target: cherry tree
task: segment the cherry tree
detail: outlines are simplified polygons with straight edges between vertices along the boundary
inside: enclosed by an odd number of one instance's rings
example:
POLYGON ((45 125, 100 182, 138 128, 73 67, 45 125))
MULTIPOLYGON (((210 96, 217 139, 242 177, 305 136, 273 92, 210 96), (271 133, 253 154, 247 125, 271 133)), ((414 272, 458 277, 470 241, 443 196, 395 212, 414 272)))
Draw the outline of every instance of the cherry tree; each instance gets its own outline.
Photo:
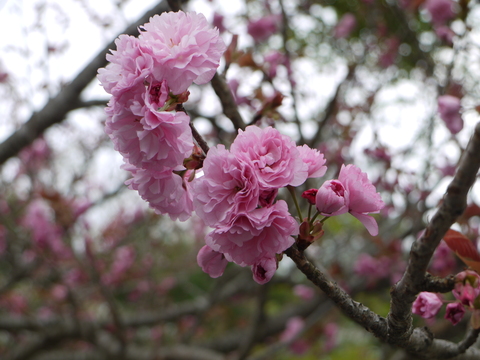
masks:
POLYGON ((0 305, 0 353, 4 359, 230 359, 349 358, 362 355, 374 359, 430 358, 477 359, 480 351, 475 345, 480 329, 480 256, 476 246, 480 212, 475 184, 480 163, 480 124, 478 120, 478 48, 480 7, 472 2, 447 0, 331 2, 272 0, 238 2, 161 0, 137 19, 130 21, 129 1, 112 2, 107 10, 85 0, 75 5, 104 39, 103 48, 72 78, 54 77, 60 59, 68 57, 68 47, 82 46, 49 31, 50 26, 69 26, 75 17, 64 2, 38 1, 34 9, 35 18, 25 29, 26 43, 5 46, 5 63, 0 63, 0 90, 5 100, 3 140, 0 144, 2 194, 0 198, 0 305), (38 78, 11 70, 20 58, 38 71, 38 78), (40 37, 45 44, 41 54, 29 52, 28 39, 40 37))

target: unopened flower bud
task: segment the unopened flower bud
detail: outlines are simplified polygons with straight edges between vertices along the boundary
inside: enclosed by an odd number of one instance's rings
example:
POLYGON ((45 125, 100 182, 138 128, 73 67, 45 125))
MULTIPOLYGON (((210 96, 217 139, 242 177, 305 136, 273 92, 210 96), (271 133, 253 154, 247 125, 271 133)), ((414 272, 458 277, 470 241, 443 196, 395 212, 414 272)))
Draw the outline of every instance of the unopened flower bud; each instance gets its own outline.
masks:
POLYGON ((304 191, 301 196, 307 200, 311 205, 315 205, 316 201, 316 195, 318 191, 318 189, 311 189, 304 191))
POLYGON ((194 170, 203 167, 203 162, 205 158, 205 156, 202 151, 200 147, 196 145, 195 144, 192 153, 190 157, 185 159, 183 164, 186 169, 194 170))
POLYGON ((313 238, 312 241, 315 241, 319 239, 324 235, 323 224, 323 223, 317 220, 314 223, 310 233, 313 238))
POLYGON ((419 315, 424 318, 428 319, 434 317, 439 311, 442 305, 442 301, 437 294, 428 292, 421 292, 416 299, 412 305, 412 313, 419 315))
POLYGON ((464 307, 461 303, 455 302, 456 303, 451 303, 446 306, 445 320, 446 319, 450 321, 451 321, 453 325, 455 325, 459 323, 463 317, 465 313, 465 311, 464 307))
POLYGON ((270 281, 274 274, 278 266, 277 262, 275 258, 263 258, 258 262, 251 267, 252 268, 253 278, 256 282, 260 284, 264 284, 270 281))
POLYGON ((318 211, 323 215, 327 216, 331 216, 343 214, 348 211, 348 195, 345 190, 344 186, 340 181, 336 180, 330 180, 325 182, 318 190, 316 197, 316 206, 318 211))

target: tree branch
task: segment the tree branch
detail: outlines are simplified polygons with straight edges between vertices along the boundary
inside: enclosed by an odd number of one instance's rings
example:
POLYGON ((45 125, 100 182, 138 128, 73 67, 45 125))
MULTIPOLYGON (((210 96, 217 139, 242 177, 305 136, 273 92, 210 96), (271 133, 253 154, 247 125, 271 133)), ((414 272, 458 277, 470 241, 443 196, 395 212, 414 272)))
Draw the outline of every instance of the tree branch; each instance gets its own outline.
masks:
POLYGON ((413 331, 411 307, 418 293, 424 290, 426 270, 433 253, 446 232, 456 220, 465 211, 467 193, 474 184, 480 164, 480 123, 478 123, 463 155, 454 178, 448 187, 442 204, 430 222, 423 236, 412 244, 408 265, 403 277, 391 290, 391 309, 388 318, 389 341, 399 346, 405 346, 411 341, 410 337, 413 331))
POLYGON ((230 89, 226 81, 224 76, 216 73, 211 82, 212 87, 219 98, 222 105, 223 113, 231 120, 233 124, 236 129, 244 129, 246 125, 238 110, 238 107, 234 99, 230 89))
POLYGON ((317 269, 294 244, 294 245, 285 251, 285 254, 293 260, 297 266, 307 277, 311 281, 323 291, 348 317, 356 322, 383 341, 387 341, 387 324, 386 319, 378 315, 362 304, 353 300, 349 295, 334 282, 329 280, 326 275, 317 269))

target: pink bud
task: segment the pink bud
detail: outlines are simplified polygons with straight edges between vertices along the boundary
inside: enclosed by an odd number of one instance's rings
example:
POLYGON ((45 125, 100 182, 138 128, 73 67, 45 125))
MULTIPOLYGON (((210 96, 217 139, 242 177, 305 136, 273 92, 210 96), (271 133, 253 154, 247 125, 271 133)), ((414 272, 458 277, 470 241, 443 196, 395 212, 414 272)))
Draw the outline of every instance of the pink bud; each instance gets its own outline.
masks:
POLYGON ((277 262, 275 258, 264 258, 252 266, 253 278, 256 282, 260 284, 264 284, 270 281, 274 274, 277 268, 277 262))
POLYGON ((302 198, 305 198, 311 205, 315 205, 316 203, 316 197, 318 190, 316 189, 311 189, 304 191, 302 194, 302 198))
POLYGON ((463 283, 463 284, 468 283, 474 287, 478 287, 480 283, 480 275, 476 272, 472 270, 466 270, 459 273, 455 276, 455 281, 463 283))
POLYGON ((340 181, 336 180, 330 180, 325 182, 318 190, 316 197, 316 207, 319 212, 323 215, 327 216, 331 216, 343 214, 348 211, 348 195, 345 190, 344 185, 340 181))
POLYGON ((437 294, 428 292, 421 292, 417 298, 414 302, 412 306, 412 313, 419 315, 424 318, 428 319, 434 317, 439 311, 442 305, 442 301, 437 294))
POLYGON ((474 288, 473 286, 468 283, 464 284, 460 283, 456 283, 455 286, 454 290, 452 290, 452 292, 456 299, 460 301, 463 305, 473 307, 473 303, 476 298, 480 293, 480 289, 478 287, 474 288))
POLYGON ((465 313, 465 311, 464 307, 461 303, 455 302, 457 303, 449 303, 446 307, 445 319, 451 321, 453 325, 455 325, 459 323, 463 317, 465 313))
POLYGON ((214 26, 218 28, 220 33, 223 33, 226 29, 223 23, 224 19, 224 16, 220 14, 216 13, 214 13, 213 21, 212 22, 214 26))
POLYGON ((210 275, 210 277, 215 278, 220 277, 223 273, 225 269, 228 262, 223 254, 215 251, 208 246, 204 245, 200 250, 197 256, 197 262, 204 272, 210 275))

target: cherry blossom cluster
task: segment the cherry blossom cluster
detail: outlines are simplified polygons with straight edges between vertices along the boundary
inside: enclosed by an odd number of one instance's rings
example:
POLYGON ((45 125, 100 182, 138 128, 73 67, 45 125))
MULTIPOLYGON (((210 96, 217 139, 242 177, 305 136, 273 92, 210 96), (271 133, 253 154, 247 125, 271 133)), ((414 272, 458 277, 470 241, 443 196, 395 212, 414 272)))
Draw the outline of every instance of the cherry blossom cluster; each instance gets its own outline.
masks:
POLYGON ((193 182, 194 202, 195 211, 206 224, 215 229, 206 236, 206 246, 200 251, 197 259, 202 269, 213 277, 222 275, 228 261, 244 266, 251 266, 255 280, 259 283, 267 283, 278 268, 276 254, 280 254, 294 243, 293 236, 298 235, 298 223, 289 213, 287 203, 282 200, 276 200, 278 190, 283 187, 302 185, 309 177, 314 178, 323 176, 326 171, 324 156, 317 150, 306 147, 297 147, 293 140, 271 127, 261 129, 255 126, 248 126, 245 131, 240 130, 229 151, 222 145, 211 148, 204 162, 203 171, 204 175, 193 182))
POLYGON ((137 191, 158 213, 167 214, 173 219, 185 220, 190 217, 193 210, 191 197, 185 179, 188 175, 182 162, 192 154, 193 142, 189 117, 184 111, 178 111, 178 106, 188 99, 188 88, 192 83, 204 84, 211 80, 219 64, 220 59, 226 47, 219 35, 218 30, 210 27, 203 15, 194 13, 170 12, 152 17, 149 22, 139 28, 141 34, 137 37, 122 35, 115 41, 117 49, 106 56, 109 63, 105 68, 99 69, 98 78, 106 91, 112 95, 107 108, 106 132, 113 141, 114 148, 122 154, 125 162, 124 168, 132 173, 132 177, 128 182, 129 187, 137 191))
MULTIPOLYGON (((449 320, 454 325, 458 324, 464 316, 466 309, 472 311, 472 327, 476 329, 480 328, 480 306, 479 302, 480 288, 480 275, 474 271, 470 270, 466 270, 456 275, 455 280, 455 288, 451 291, 456 300, 452 302, 448 302, 446 306, 445 319, 449 320)), ((415 301, 412 306, 412 312, 422 317, 427 319, 435 317, 440 310, 443 304, 442 298, 437 293, 421 292, 415 301)))
POLYGON ((327 180, 322 187, 305 191, 302 196, 317 207, 317 213, 311 217, 304 218, 300 226, 289 212, 285 201, 276 199, 279 189, 285 187, 291 190, 295 187, 302 185, 308 178, 322 177, 326 172, 325 160, 322 153, 305 145, 298 146, 289 138, 271 127, 261 128, 254 126, 248 126, 245 131, 240 130, 229 151, 222 144, 210 149, 203 166, 203 176, 195 180, 192 185, 195 211, 212 230, 206 237, 206 244, 199 252, 197 260, 202 269, 213 277, 221 276, 228 262, 233 262, 241 266, 251 266, 255 281, 261 284, 268 282, 276 271, 280 254, 295 242, 294 235, 304 248, 323 235, 322 225, 327 218, 349 212, 361 221, 372 235, 377 235, 378 227, 375 219, 368 213, 377 213, 383 208, 384 204, 372 183, 368 180, 367 175, 354 165, 342 166, 338 180, 327 180), (314 220, 320 215, 325 217, 321 220, 314 220))
POLYGON ((160 214, 168 214, 172 219, 187 220, 194 211, 212 231, 205 236, 206 245, 198 252, 197 260, 202 269, 212 277, 221 276, 228 262, 251 267, 255 281, 261 284, 268 282, 276 271, 281 254, 297 240, 313 242, 323 234, 322 225, 324 220, 314 220, 320 214, 326 218, 348 212, 360 220, 372 235, 378 234, 377 223, 367 214, 379 212, 384 205, 379 195, 365 174, 353 165, 342 166, 338 180, 326 181, 319 190, 311 189, 318 212, 314 217, 303 219, 297 202, 297 210, 301 224, 291 215, 286 202, 277 198, 280 188, 288 188, 294 197, 294 188, 304 184, 307 179, 323 177, 326 172, 325 159, 322 153, 305 145, 297 146, 293 140, 272 127, 249 126, 240 131, 228 150, 223 144, 213 147, 205 154, 194 144, 189 119, 182 105, 188 98, 188 87, 193 83, 204 84, 213 77, 225 48, 217 29, 210 28, 203 16, 193 13, 172 12, 153 17, 141 28, 139 38, 123 35, 116 40, 117 49, 107 56, 109 63, 104 69, 100 69, 98 77, 103 86, 112 96, 107 108, 106 132, 113 141, 115 149, 121 153, 125 161, 124 168, 134 176, 126 182, 160 214))

